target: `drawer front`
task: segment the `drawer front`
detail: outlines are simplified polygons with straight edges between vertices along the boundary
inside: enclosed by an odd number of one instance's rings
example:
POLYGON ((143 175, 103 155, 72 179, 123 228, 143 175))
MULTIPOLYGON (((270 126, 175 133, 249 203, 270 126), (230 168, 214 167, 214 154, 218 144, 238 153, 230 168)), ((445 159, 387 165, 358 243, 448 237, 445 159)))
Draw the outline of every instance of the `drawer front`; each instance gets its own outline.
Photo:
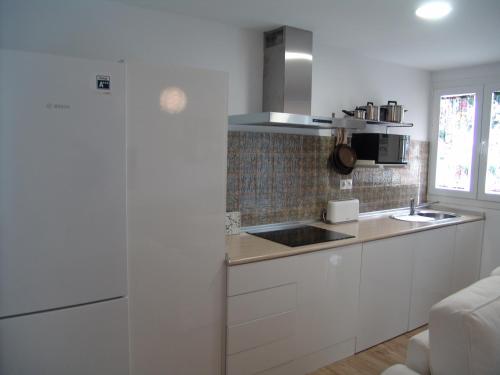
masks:
POLYGON ((259 372, 258 375, 302 375, 306 374, 303 372, 298 360, 292 360, 292 361, 269 369, 262 372, 259 372))
POLYGON ((228 313, 227 318, 228 326, 249 322, 261 318, 294 310, 297 303, 297 284, 294 283, 259 291, 236 296, 228 298, 228 313))
POLYGON ((341 360, 347 357, 354 355, 355 345, 355 339, 353 338, 308 355, 297 358, 294 360, 258 373, 258 375, 301 375, 308 374, 318 369, 341 360))
POLYGON ((295 331, 295 311, 287 312, 260 319, 234 326, 229 326, 227 330, 227 354, 234 354, 242 351, 247 350, 276 341, 284 339, 293 335, 295 331))
POLYGON ((293 337, 278 341, 249 350, 227 356, 227 375, 248 375, 255 374, 260 372, 283 364, 292 360, 294 356, 294 343, 293 337))
POLYGON ((228 288, 227 295, 232 296, 281 285, 292 283, 297 281, 298 257, 289 257, 272 260, 228 267, 228 288))

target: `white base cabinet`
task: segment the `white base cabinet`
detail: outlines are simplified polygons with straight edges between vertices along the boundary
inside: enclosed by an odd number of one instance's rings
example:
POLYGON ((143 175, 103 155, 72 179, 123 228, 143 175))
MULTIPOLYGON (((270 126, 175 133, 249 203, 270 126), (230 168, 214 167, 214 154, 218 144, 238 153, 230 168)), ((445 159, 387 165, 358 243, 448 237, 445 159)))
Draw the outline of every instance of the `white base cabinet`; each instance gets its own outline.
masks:
POLYGON ((396 336, 407 331, 410 302, 412 266, 412 248, 408 245, 416 241, 416 234, 402 236, 370 242, 363 244, 359 314, 360 319, 357 332, 356 351, 360 351, 396 336))
POLYGON ((478 280, 481 253, 483 222, 479 221, 445 227, 354 245, 283 258, 229 267, 227 288, 226 359, 226 375, 265 375, 302 375, 392 338, 427 323, 431 306, 452 293, 478 280))
POLYGON ((340 248, 308 254, 299 259, 299 270, 297 282, 297 299, 296 352, 298 356, 302 356, 320 351, 355 337, 356 333, 361 261, 361 245, 340 248))
POLYGON ((377 241, 363 243, 360 297, 360 318, 356 344, 356 353, 408 331, 427 324, 429 311, 433 305, 446 297, 478 280, 482 243, 483 221, 479 221, 444 227, 377 241))
POLYGON ((271 374, 288 373, 304 373, 353 354, 356 331, 360 269, 361 265, 361 245, 355 245, 340 248, 250 264, 230 267, 228 272, 227 337, 226 347, 227 359, 226 371, 228 375, 238 375, 253 374, 262 372, 271 374))
POLYGON ((413 265, 411 299, 409 322, 409 330, 412 330, 428 323, 428 314, 432 306, 452 293, 451 287, 453 266, 453 256, 455 240, 456 226, 446 227, 417 233, 413 241, 406 245, 412 248, 413 254, 413 265))

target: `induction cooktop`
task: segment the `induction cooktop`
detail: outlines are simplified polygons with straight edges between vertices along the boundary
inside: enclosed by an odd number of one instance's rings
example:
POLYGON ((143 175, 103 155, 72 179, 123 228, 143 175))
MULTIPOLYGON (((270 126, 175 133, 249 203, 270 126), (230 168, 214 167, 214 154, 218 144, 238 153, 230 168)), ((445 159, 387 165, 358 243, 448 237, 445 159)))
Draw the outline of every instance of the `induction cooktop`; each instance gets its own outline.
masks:
POLYGON ((303 246, 312 244, 339 240, 351 238, 355 237, 348 234, 327 230, 320 228, 306 225, 302 226, 285 229, 263 232, 249 232, 250 234, 275 242, 291 247, 303 246))

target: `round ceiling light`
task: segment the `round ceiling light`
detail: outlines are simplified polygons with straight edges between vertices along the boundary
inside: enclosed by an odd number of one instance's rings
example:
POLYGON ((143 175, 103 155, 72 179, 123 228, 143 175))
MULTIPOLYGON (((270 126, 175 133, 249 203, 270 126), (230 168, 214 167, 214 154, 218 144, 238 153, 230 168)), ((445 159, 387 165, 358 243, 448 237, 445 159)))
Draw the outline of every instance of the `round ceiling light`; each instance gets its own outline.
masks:
POLYGON ((429 20, 437 20, 442 18, 446 16, 451 12, 452 8, 450 4, 446 2, 430 2, 422 5, 418 7, 415 13, 418 17, 429 20))

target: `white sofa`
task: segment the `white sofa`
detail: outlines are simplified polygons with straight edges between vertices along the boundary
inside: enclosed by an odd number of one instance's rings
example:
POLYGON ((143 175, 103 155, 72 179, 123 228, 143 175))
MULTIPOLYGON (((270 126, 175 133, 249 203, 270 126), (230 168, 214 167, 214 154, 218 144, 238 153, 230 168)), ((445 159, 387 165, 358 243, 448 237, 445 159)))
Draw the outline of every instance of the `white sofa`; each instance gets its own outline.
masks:
POLYGON ((384 371, 382 375, 491 375, 500 375, 500 268, 496 268, 491 275, 446 298, 432 307, 429 317, 429 329, 411 338, 408 345, 406 365, 399 364, 391 367, 384 371))

